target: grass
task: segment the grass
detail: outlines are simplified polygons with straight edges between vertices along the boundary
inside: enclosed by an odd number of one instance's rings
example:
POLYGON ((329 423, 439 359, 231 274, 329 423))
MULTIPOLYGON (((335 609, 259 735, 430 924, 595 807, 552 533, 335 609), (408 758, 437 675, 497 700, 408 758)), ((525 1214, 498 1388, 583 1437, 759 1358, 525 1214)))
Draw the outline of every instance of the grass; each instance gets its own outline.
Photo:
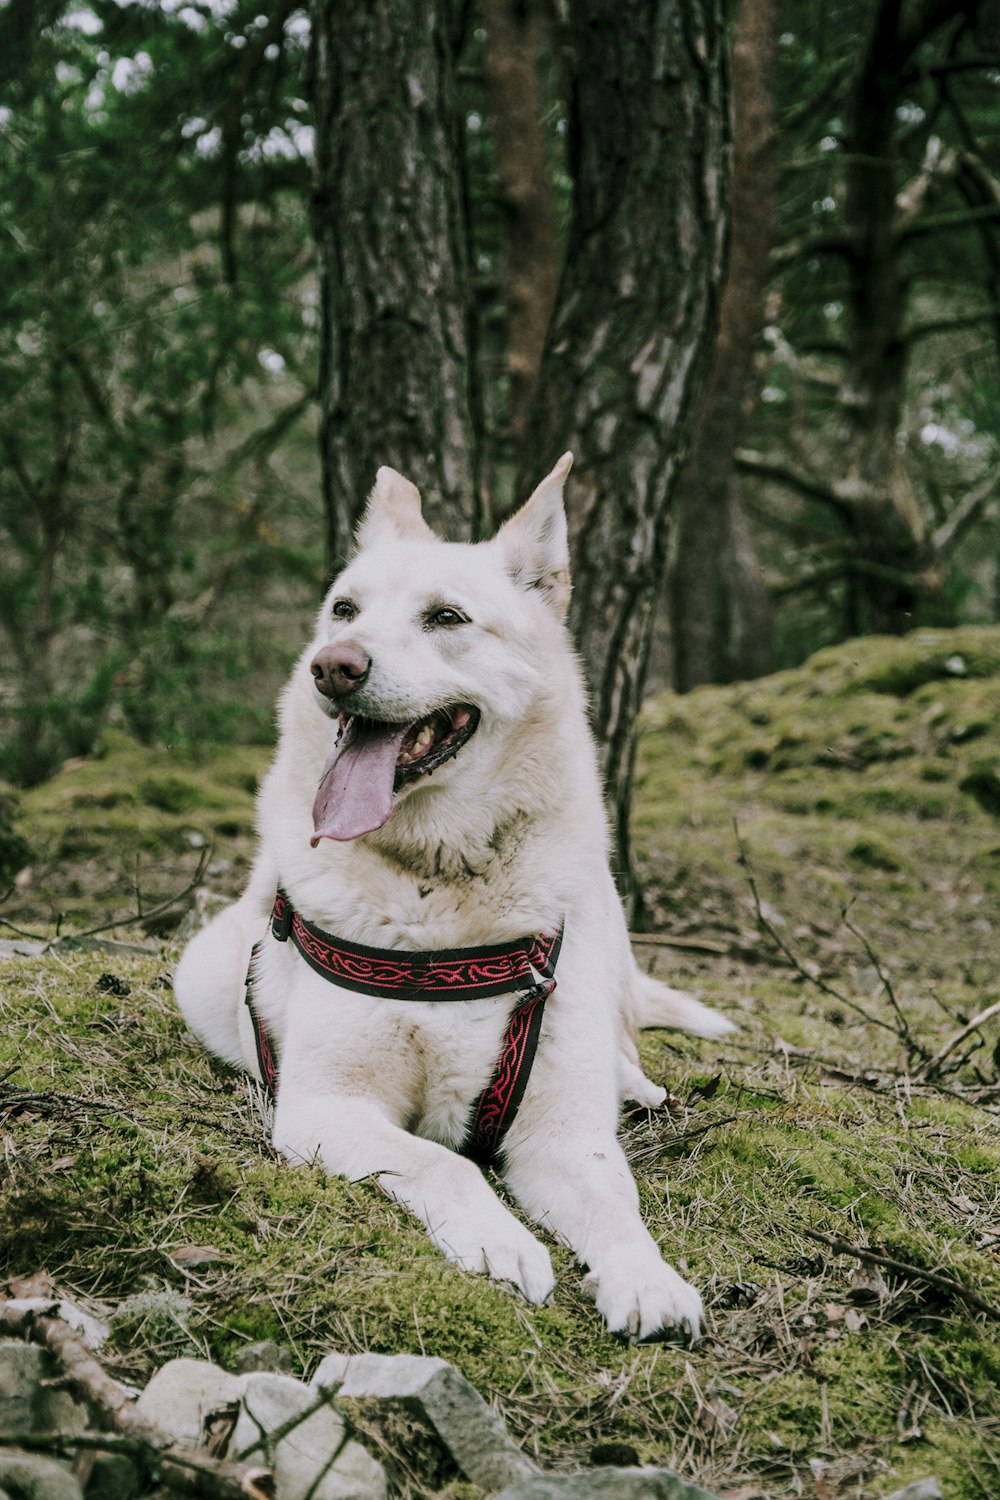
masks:
MULTIPOLYGON (((614 1442, 722 1493, 878 1500, 909 1480, 936 1473, 949 1500, 992 1500, 1000 1490, 1000 1321, 962 1296, 963 1288, 1000 1309, 1000 1020, 994 1017, 931 1070, 932 1054, 1000 995, 1000 832, 990 790, 999 760, 1000 630, 986 628, 853 643, 767 681, 654 701, 643 718, 635 822, 657 937, 636 947, 642 961, 735 1016, 740 1032, 720 1045, 651 1032, 641 1042, 646 1069, 671 1089, 670 1108, 623 1124, 649 1224, 668 1257, 700 1285, 711 1313, 711 1333, 696 1349, 625 1346, 605 1336, 568 1252, 554 1246, 558 1283, 553 1305, 538 1309, 441 1261, 417 1226, 373 1188, 288 1169, 273 1157, 255 1088, 215 1067, 188 1038, 169 994, 172 948, 159 917, 143 951, 59 948, 0 961, 0 1035, 14 1038, 3 1100, 2 1275, 48 1269, 62 1289, 94 1302, 112 1322, 114 1370, 135 1381, 180 1352, 230 1362, 241 1345, 270 1336, 286 1346, 305 1375, 329 1349, 425 1352, 452 1360, 492 1400, 525 1450, 548 1468, 586 1467, 595 1448, 614 1442), (883 1255, 898 1268, 875 1267, 830 1241, 883 1255), (885 982, 906 1020, 907 1046, 885 982), (761 926, 739 841, 757 888, 761 926)), ((34 856, 2 913, 19 928, 77 927, 134 913, 136 856, 144 900, 180 888, 210 843, 210 885, 224 895, 245 877, 255 753, 239 748, 212 760, 146 752, 119 740, 23 799, 18 827, 34 856)))

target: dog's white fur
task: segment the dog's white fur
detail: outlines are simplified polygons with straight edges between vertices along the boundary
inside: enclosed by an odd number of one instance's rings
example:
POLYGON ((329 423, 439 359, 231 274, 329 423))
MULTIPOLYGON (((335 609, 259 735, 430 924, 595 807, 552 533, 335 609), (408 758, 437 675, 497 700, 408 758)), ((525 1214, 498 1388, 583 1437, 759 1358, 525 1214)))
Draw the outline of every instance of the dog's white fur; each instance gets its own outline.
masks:
MULTIPOLYGON (((633 959, 621 905, 609 872, 607 832, 595 752, 587 726, 583 682, 563 624, 570 592, 562 490, 572 459, 567 453, 526 504, 488 544, 445 544, 424 525, 416 489, 392 470, 380 469, 353 557, 320 609, 314 640, 301 657, 281 700, 279 749, 259 797, 260 852, 247 892, 189 944, 176 973, 176 995, 189 1025, 213 1054, 258 1075, 243 986, 251 945, 262 936, 278 884, 305 918, 351 942, 419 950, 478 946, 566 926, 563 946, 528 1088, 504 1144, 506 1185, 528 1217, 570 1246, 589 1270, 588 1284, 611 1330, 648 1338, 677 1326, 697 1337, 703 1317, 699 1294, 663 1261, 639 1214, 637 1191, 615 1131, 623 1097, 656 1106, 665 1095, 641 1073, 633 1037, 637 1026, 675 1026, 712 1038, 732 1028, 718 1013, 640 973, 633 959), (481 710, 479 729, 451 761, 397 793, 387 823, 353 842, 311 841, 313 796, 337 734, 337 707, 317 691, 309 666, 319 647, 347 638, 371 658, 370 676, 351 698, 352 711, 390 721, 414 721, 449 703, 471 703, 481 710), (446 629, 428 628, 428 613, 447 604, 469 621, 446 629), (349 597, 359 612, 346 622, 331 615, 333 601, 349 597)), ((327 1171, 356 1179, 371 1175, 425 1224, 435 1245, 461 1266, 513 1283, 531 1302, 544 1302, 554 1286, 548 1249, 499 1200, 476 1165, 458 1155, 471 1105, 490 1077, 514 997, 444 1005, 378 1000, 338 989, 309 969, 291 945, 266 941, 254 996, 277 1044, 281 1067, 273 1143, 293 1163, 319 1159, 327 1171)))

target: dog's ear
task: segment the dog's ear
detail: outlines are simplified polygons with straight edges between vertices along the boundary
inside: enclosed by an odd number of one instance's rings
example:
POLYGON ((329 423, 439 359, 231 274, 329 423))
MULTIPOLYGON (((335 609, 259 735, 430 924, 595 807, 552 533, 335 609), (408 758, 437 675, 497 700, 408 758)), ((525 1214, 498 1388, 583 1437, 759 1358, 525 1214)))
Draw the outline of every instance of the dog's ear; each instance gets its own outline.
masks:
POLYGON ((570 600, 569 556, 567 526, 563 502, 564 483, 573 463, 573 454, 567 451, 560 459, 549 475, 540 483, 526 503, 502 526, 494 541, 502 549, 508 571, 519 587, 538 590, 560 620, 565 618, 570 600))
POLYGON ((363 516, 355 535, 356 550, 360 551, 378 538, 388 536, 418 540, 436 540, 435 534, 422 518, 420 493, 411 482, 390 467, 380 467, 363 516))

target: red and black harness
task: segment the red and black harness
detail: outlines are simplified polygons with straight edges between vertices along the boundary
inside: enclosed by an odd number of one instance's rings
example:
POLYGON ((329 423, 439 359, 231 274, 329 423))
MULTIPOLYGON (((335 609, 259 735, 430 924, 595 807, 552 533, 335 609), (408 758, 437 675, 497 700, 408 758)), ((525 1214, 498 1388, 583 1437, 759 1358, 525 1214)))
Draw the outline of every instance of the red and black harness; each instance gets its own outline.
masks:
MULTIPOLYGON (((537 1047, 545 1001, 555 988, 555 970, 562 939, 562 929, 554 936, 525 936, 508 943, 472 948, 419 952, 371 948, 331 936, 296 913, 282 890, 277 891, 269 931, 280 942, 291 941, 309 966, 339 987, 379 999, 456 1002, 491 998, 520 991, 520 1000, 510 1015, 492 1078, 470 1110, 468 1134, 461 1153, 484 1165, 495 1162, 522 1098, 537 1047)), ((255 945, 247 980, 246 999, 253 1025, 262 1080, 273 1097, 278 1088, 278 1062, 273 1044, 253 1001, 253 975, 261 943, 255 945)))

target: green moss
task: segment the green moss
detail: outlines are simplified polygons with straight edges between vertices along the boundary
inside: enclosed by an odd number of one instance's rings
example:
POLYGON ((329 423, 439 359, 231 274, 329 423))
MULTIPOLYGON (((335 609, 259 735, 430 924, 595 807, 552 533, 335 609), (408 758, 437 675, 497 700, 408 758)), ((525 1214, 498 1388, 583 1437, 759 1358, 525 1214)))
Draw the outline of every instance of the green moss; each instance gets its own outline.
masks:
POLYGON ((884 841, 873 837, 866 837, 855 842, 847 849, 848 857, 855 863, 872 869, 890 872, 898 872, 902 867, 902 863, 897 853, 884 841))
MULTIPOLYGON (((162 981, 165 956, 57 950, 46 959, 7 959, 0 968, 1 1024, 16 1017, 19 1071, 11 1083, 39 1091, 49 1102, 6 1113, 8 1176, 0 1183, 1 1275, 47 1267, 64 1285, 102 1298, 115 1313, 115 1360, 125 1378, 141 1379, 159 1358, 196 1349, 229 1363, 240 1345, 269 1336, 290 1347, 296 1373, 308 1373, 329 1349, 426 1352, 452 1359, 498 1406, 518 1440, 547 1467, 580 1468, 594 1441, 631 1441, 645 1462, 672 1466, 715 1491, 751 1484, 774 1496, 814 1491, 816 1463, 847 1456, 864 1466, 849 1484, 874 1500, 933 1472, 951 1500, 982 1500, 997 1465, 1000 1375, 995 1324, 919 1276, 937 1270, 1000 1306, 1000 1278, 993 1243, 1000 1137, 990 1105, 997 1023, 985 1023, 984 1045, 932 1091, 918 1082, 919 1053, 907 1059, 880 967, 919 1045, 932 1054, 996 994, 1000 871, 996 825, 962 783, 989 759, 978 726, 1000 718, 1000 628, 851 643, 770 680, 656 699, 643 717, 634 823, 655 921, 689 946, 642 946, 641 962, 736 1018, 739 1032, 716 1043, 652 1032, 641 1039, 643 1066, 675 1096, 670 1111, 630 1116, 623 1130, 649 1228, 668 1256, 703 1289, 714 1335, 694 1349, 629 1347, 605 1336, 570 1253, 552 1244, 558 1282, 552 1306, 537 1308, 444 1262, 415 1223, 369 1183, 348 1184, 274 1159, 253 1092, 193 1047, 162 981), (887 1296, 855 1305, 857 1259, 810 1239, 805 1230, 881 1251, 915 1270, 886 1276, 887 1296), (734 819, 768 920, 796 956, 797 968, 760 932, 734 819), (218 1256, 187 1275, 170 1254, 186 1243, 213 1247, 218 1256), (723 1432, 706 1410, 718 1382, 735 1419, 723 1432), (107 970, 130 986, 121 996, 97 988, 107 970)), ((52 909, 108 916, 108 882, 121 861, 120 910, 134 910, 135 850, 168 888, 180 885, 213 839, 213 885, 230 894, 245 880, 259 752, 157 753, 109 736, 99 758, 72 767, 22 799, 23 828, 38 870, 60 841, 85 851, 46 874, 52 909)), ((24 897, 31 924, 39 924, 39 873, 24 897)))
POLYGON ((996 762, 988 761, 980 761, 973 765, 969 772, 960 783, 960 790, 973 797, 982 809, 994 817, 1000 818, 1000 776, 996 762))

